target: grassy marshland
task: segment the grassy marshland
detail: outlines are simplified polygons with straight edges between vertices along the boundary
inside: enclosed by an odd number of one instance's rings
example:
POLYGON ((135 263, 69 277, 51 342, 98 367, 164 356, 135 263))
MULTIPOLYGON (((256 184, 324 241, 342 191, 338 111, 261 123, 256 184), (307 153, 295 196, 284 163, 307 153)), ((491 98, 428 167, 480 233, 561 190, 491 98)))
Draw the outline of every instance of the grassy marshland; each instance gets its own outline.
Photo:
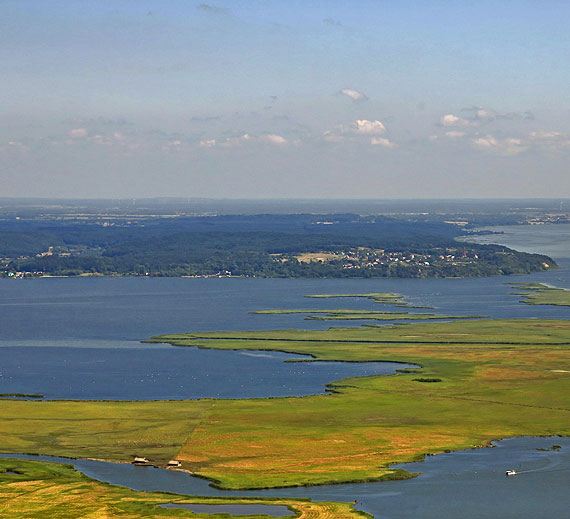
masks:
POLYGON ((487 320, 400 324, 386 327, 336 328, 318 331, 287 330, 248 332, 220 332, 165 335, 154 339, 176 345, 223 349, 279 350, 312 355, 315 359, 349 361, 399 361, 422 365, 422 369, 390 376, 374 376, 341 380, 330 385, 333 394, 298 398, 148 402, 120 402, 4 401, 0 409, 0 434, 5 452, 27 452, 130 460, 133 454, 143 455, 159 463, 175 457, 182 460, 184 468, 211 479, 228 488, 252 488, 357 481, 407 476, 390 470, 390 463, 422 459, 425 454, 481 446, 493 439, 523 435, 570 435, 570 320, 487 320), (441 380, 436 383, 425 383, 420 380, 441 380))
MULTIPOLYGON (((327 502, 312 502, 307 499, 276 499, 192 497, 161 492, 137 492, 122 487, 109 485, 95 481, 77 472, 70 466, 26 460, 0 459, 0 513, 2 517, 17 519, 23 518, 94 519, 119 518, 130 519, 139 518, 196 517, 212 518, 210 514, 198 514, 184 510, 158 507, 159 504, 174 503, 224 504, 251 504, 282 505, 290 508, 292 517, 303 519, 361 519, 371 516, 355 510, 349 503, 327 502)), ((239 516, 244 519, 269 518, 265 515, 239 516)))
POLYGON ((343 294, 317 294, 307 295, 304 297, 313 298, 366 298, 371 300, 375 303, 384 304, 391 304, 400 307, 429 309, 434 308, 429 306, 415 306, 403 300, 404 296, 393 293, 378 293, 373 293, 343 294))
POLYGON ((100 458, 115 461, 131 461, 135 455, 145 456, 158 465, 165 464, 174 457, 200 419, 204 411, 209 405, 207 401, 191 401, 185 406, 175 401, 164 402, 156 401, 139 402, 111 401, 92 402, 86 401, 31 401, 8 399, 0 402, 0 437, 2 441, 1 452, 51 454, 71 457, 100 458))
POLYGON ((532 305, 543 305, 566 306, 570 306, 570 290, 561 288, 550 287, 540 283, 509 283, 510 286, 519 290, 513 294, 523 296, 521 302, 532 305))
POLYGON ((254 314, 279 315, 292 314, 308 314, 305 320, 366 320, 389 321, 412 320, 416 321, 429 320, 476 319, 486 317, 474 315, 467 316, 453 315, 444 315, 429 313, 388 312, 380 311, 371 311, 348 309, 322 310, 318 309, 294 310, 286 310, 275 309, 271 310, 262 310, 250 312, 254 314))

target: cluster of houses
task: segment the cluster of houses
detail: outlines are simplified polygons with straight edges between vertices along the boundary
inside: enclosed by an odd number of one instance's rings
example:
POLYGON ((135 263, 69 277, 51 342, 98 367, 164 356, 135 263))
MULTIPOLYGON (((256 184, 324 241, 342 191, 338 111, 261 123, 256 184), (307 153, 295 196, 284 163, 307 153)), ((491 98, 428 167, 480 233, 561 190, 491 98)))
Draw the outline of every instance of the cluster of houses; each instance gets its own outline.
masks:
POLYGON ((469 254, 465 248, 460 252, 454 249, 447 249, 435 254, 423 254, 404 252, 387 252, 383 250, 359 249, 347 253, 344 258, 343 269, 356 269, 384 265, 399 264, 397 263, 420 266, 429 266, 433 264, 449 263, 454 264, 458 262, 472 262, 478 259, 478 255, 473 253, 469 254))
MULTIPOLYGON (((135 456, 132 462, 134 465, 143 466, 147 465, 151 465, 151 461, 149 460, 145 457, 135 456)), ((180 468, 182 463, 178 460, 170 460, 167 464, 167 468, 180 468)))

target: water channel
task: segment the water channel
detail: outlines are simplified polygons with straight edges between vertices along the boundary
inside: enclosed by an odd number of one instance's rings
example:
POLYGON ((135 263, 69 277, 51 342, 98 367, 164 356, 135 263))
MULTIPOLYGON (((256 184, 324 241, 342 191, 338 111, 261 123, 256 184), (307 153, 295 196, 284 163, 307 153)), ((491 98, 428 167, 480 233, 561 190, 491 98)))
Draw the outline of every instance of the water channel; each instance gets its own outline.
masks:
POLYGON ((373 514, 376 519, 407 519, 414 517, 425 519, 447 518, 478 519, 491 517, 533 519, 548 517, 566 517, 570 506, 570 438, 551 437, 547 438, 521 437, 494 442, 494 448, 473 449, 427 457, 424 462, 394 465, 412 472, 422 472, 420 476, 411 480, 248 491, 224 491, 211 487, 206 480, 192 477, 185 473, 171 470, 88 460, 75 460, 45 456, 17 456, 23 458, 73 464, 76 469, 95 479, 144 491, 165 491, 189 495, 209 496, 307 497, 317 500, 357 502, 357 508, 373 514), (516 476, 508 478, 504 472, 511 468, 520 473, 516 476), (558 445, 561 449, 551 450, 553 445, 558 445))

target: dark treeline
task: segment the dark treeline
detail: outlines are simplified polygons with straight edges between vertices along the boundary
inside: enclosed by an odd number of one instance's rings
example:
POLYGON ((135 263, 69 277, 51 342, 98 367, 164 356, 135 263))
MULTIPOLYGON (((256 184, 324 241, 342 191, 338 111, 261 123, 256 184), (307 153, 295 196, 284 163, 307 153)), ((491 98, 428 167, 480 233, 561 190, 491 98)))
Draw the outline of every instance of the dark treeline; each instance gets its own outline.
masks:
POLYGON ((0 256, 5 258, 3 272, 42 273, 56 275, 76 275, 86 273, 109 275, 143 275, 162 276, 231 274, 241 276, 276 277, 426 277, 479 276, 530 272, 552 267, 555 263, 545 256, 520 253, 500 247, 458 243, 453 239, 462 233, 457 226, 438 222, 409 221, 381 216, 358 216, 349 214, 301 215, 264 215, 151 218, 105 226, 92 223, 68 223, 56 221, 4 221, 0 223, 0 256), (355 268, 347 268, 345 260, 333 258, 325 262, 299 262, 295 255, 324 252, 342 254, 359 248, 399 253, 403 258, 412 255, 439 255, 453 250, 477 261, 432 261, 429 265, 400 262, 386 262, 372 265, 364 261, 355 268))

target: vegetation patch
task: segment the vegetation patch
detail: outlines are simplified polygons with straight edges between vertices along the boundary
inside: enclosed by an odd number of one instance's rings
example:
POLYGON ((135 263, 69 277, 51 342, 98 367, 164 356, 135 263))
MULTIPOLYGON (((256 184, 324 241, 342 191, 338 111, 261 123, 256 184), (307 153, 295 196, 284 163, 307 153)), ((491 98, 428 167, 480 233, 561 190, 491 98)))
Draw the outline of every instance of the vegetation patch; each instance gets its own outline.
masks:
POLYGON ((522 296, 521 302, 531 305, 543 305, 566 306, 570 306, 570 290, 556 287, 552 287, 539 283, 509 283, 510 286, 519 290, 513 294, 522 296))
POLYGON ((229 276, 285 278, 421 278, 470 277, 527 273, 555 268, 556 264, 546 256, 519 252, 495 245, 468 244, 459 248, 454 239, 462 233, 457 225, 439 222, 410 221, 378 215, 337 214, 229 215, 159 218, 155 215, 133 215, 103 220, 87 216, 82 212, 68 218, 43 213, 26 220, 26 226, 19 219, 7 218, 0 221, 0 255, 3 259, 0 276, 15 277, 103 275, 144 276, 229 276))
MULTIPOLYGON (((309 499, 237 498, 221 498, 195 497, 159 492, 139 492, 98 482, 76 471, 69 465, 24 460, 0 459, 0 508, 3 517, 15 518, 50 517, 61 519, 105 518, 109 517, 131 519, 143 517, 153 519, 172 517, 198 517, 211 518, 213 515, 159 506, 170 503, 179 504, 187 503, 213 505, 257 504, 285 506, 291 510, 291 517, 302 519, 362 519, 372 517, 363 512, 356 511, 352 504, 335 502, 313 502, 309 499)), ((267 515, 238 516, 242 519, 268 519, 267 515)), ((233 517, 225 513, 224 517, 233 517)))
POLYGON ((323 310, 317 309, 313 310, 309 309, 305 310, 274 310, 262 310, 250 312, 254 314, 268 314, 272 315, 291 314, 308 314, 305 320, 365 320, 388 321, 412 320, 416 321, 429 320, 477 319, 489 316, 471 315, 464 316, 456 315, 444 315, 428 313, 390 312, 357 310, 351 309, 323 310))
POLYGON ((366 298, 371 300, 375 303, 384 304, 391 304, 399 307, 416 308, 422 308, 429 309, 434 308, 429 306, 415 306, 403 300, 404 296, 393 293, 380 293, 377 292, 373 293, 349 294, 317 294, 307 295, 304 297, 313 298, 366 298))
POLYGON ((44 394, 38 394, 16 393, 0 393, 0 398, 22 398, 39 399, 44 398, 44 394))
POLYGON ((294 398, 137 402, 5 401, 0 408, 0 434, 5 452, 27 452, 131 461, 134 455, 144 456, 159 466, 171 459, 181 460, 183 469, 214 481, 218 487, 237 489, 305 485, 411 477, 406 471, 394 472, 392 463, 415 461, 428 454, 484 446, 494 439, 525 435, 570 435, 570 379, 564 371, 570 371, 570 321, 529 319, 505 320, 486 320, 413 323, 379 327, 333 328, 326 330, 285 330, 242 332, 213 332, 164 335, 152 340, 180 346, 233 350, 275 350, 308 355, 318 360, 406 362, 422 366, 421 373, 399 373, 392 376, 374 376, 346 379, 330 384, 331 394, 294 398), (442 379, 440 383, 420 384, 413 378, 442 379))
POLYGON ((538 448, 535 450, 540 451, 558 451, 562 448, 560 447, 562 446, 554 444, 556 445, 553 445, 549 448, 538 448))
POLYGON ((414 378, 413 381, 424 383, 435 383, 442 382, 442 379, 438 378, 414 378))

